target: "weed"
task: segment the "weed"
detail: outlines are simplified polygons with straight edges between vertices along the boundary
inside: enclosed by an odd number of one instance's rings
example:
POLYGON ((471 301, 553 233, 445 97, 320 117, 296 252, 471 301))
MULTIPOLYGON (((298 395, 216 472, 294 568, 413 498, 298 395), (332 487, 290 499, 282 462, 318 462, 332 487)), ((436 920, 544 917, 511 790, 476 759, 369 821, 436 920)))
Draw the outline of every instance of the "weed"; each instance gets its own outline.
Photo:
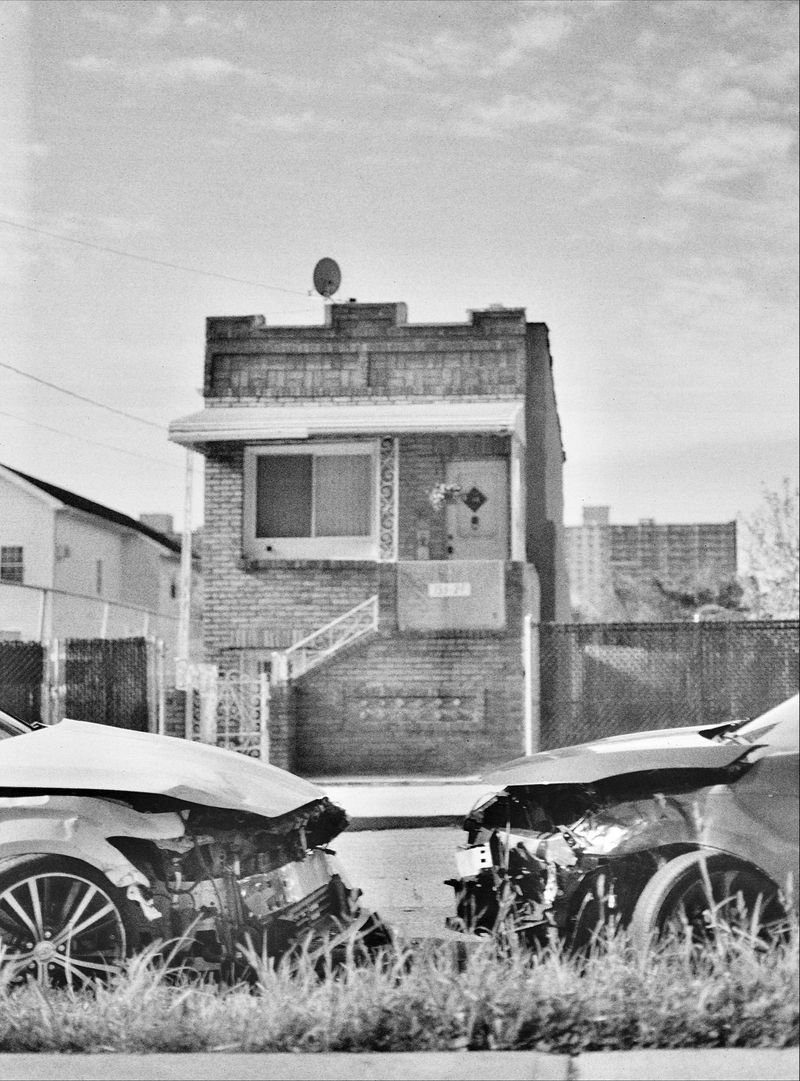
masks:
POLYGON ((0 965, 0 1051, 340 1051, 490 1049, 535 1049, 558 1052, 656 1047, 784 1047, 798 1040, 798 931, 795 919, 784 941, 766 951, 756 937, 735 927, 720 929, 713 942, 701 949, 678 935, 646 953, 634 951, 624 932, 598 938, 589 954, 577 959, 556 946, 532 952, 506 944, 500 953, 491 940, 478 940, 466 951, 444 942, 397 948, 368 960, 351 955, 335 959, 306 952, 278 965, 254 954, 248 957, 254 979, 232 987, 208 983, 157 964, 155 947, 130 960, 120 974, 87 990, 44 990, 32 982, 14 988, 4 981, 0 965))

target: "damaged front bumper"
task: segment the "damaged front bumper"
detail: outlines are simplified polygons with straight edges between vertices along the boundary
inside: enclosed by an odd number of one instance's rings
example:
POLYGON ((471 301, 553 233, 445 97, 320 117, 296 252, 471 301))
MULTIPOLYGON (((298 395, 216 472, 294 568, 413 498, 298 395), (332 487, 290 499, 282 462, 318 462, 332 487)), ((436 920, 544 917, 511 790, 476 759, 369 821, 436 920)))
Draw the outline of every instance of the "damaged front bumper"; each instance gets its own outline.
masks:
POLYGON ((502 930, 511 930, 526 939, 539 941, 561 927, 566 919, 566 903, 582 873, 574 869, 578 859, 571 842, 560 832, 547 835, 531 834, 523 836, 509 832, 504 835, 495 833, 486 841, 461 847, 455 852, 458 877, 445 882, 454 889, 456 897, 456 916, 445 921, 450 929, 480 935, 496 935, 502 930))

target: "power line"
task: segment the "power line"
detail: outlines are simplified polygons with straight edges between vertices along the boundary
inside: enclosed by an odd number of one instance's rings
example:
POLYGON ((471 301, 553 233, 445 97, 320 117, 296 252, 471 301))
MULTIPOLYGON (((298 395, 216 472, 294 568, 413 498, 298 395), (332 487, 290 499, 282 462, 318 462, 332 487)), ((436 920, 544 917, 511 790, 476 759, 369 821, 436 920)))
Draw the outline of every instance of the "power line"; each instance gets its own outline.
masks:
POLYGON ((133 452, 105 443, 54 427, 5 411, 0 409, 0 415, 42 428, 57 434, 66 435, 72 438, 100 447, 156 463, 169 468, 182 471, 183 467, 154 457, 133 452))
POLYGON ((92 242, 69 237, 65 235, 1 218, 0 223, 12 227, 106 253, 112 254, 150 264, 197 275, 289 294, 315 298, 310 290, 305 292, 247 279, 242 279, 218 273, 210 272, 109 247, 92 242))
POLYGON ((82 401, 128 419, 133 420, 163 432, 168 430, 165 426, 131 414, 97 401, 38 377, 7 363, 0 361, 0 367, 5 368, 38 383, 82 401))

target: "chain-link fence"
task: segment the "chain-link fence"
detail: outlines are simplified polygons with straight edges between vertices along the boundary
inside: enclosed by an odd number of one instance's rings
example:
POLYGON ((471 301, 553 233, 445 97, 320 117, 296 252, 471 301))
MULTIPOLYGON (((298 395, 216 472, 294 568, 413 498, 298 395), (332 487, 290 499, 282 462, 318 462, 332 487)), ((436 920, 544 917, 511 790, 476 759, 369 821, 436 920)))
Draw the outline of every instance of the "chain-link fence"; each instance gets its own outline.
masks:
POLYGON ((721 722, 760 714, 798 691, 798 621, 742 622, 719 622, 638 624, 542 624, 539 642, 540 670, 541 748, 546 749, 628 732, 721 722))
POLYGON ((45 650, 38 642, 0 641, 0 708, 23 720, 31 722, 40 720, 45 662, 45 650))
POLYGON ((113 640, 95 639, 68 639, 65 644, 64 682, 65 686, 64 705, 65 716, 132 730, 148 731, 151 708, 148 675, 150 663, 147 640, 142 638, 113 640))

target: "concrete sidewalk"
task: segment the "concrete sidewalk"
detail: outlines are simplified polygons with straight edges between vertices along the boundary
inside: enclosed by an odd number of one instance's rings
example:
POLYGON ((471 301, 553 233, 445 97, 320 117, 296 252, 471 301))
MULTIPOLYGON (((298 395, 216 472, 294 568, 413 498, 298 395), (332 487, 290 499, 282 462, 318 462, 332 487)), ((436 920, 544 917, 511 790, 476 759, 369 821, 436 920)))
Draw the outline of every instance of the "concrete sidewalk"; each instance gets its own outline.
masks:
POLYGON ((419 827, 458 825, 478 800, 499 790, 497 786, 487 785, 476 776, 452 778, 428 777, 419 776, 410 778, 372 777, 347 777, 312 779, 336 803, 345 809, 351 822, 349 830, 403 829, 419 827))
POLYGON ((380 1081, 520 1081, 698 1081, 798 1081, 798 1049, 785 1050, 760 1049, 597 1052, 572 1057, 534 1052, 446 1052, 291 1054, 220 1053, 168 1054, 0 1054, 0 1080, 8 1081, 98 1081, 182 1081, 188 1077, 195 1081, 380 1081))

